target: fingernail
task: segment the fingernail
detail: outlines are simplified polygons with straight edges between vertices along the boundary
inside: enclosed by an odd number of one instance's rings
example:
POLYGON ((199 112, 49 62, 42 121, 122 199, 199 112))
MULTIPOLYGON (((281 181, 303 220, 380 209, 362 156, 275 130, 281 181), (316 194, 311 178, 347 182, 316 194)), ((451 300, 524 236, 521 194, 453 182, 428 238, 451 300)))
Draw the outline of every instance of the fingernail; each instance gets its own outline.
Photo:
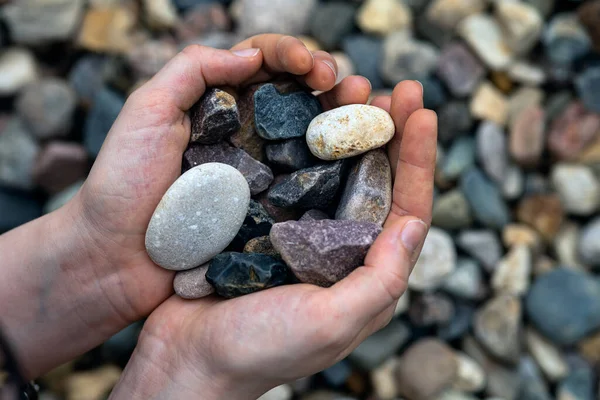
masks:
POLYGON ((368 78, 364 77, 364 79, 368 82, 370 87, 370 91, 372 91, 372 86, 371 82, 368 78))
POLYGON ((415 80, 415 82, 416 82, 421 86, 421 90, 422 94, 424 93, 424 89, 423 85, 419 80, 415 80))
POLYGON ((337 74, 336 70, 334 66, 330 61, 326 60, 322 60, 332 71, 333 72, 336 79, 337 79, 337 74))
POLYGON ((255 56, 259 53, 260 49, 256 48, 247 48, 249 49, 236 50, 231 52, 234 54, 241 57, 253 57, 255 56))
POLYGON ((411 256, 411 260, 413 259, 416 253, 424 241, 428 230, 427 225, 423 221, 419 220, 412 220, 407 222, 403 228, 400 235, 400 239, 403 245, 407 251, 411 256))

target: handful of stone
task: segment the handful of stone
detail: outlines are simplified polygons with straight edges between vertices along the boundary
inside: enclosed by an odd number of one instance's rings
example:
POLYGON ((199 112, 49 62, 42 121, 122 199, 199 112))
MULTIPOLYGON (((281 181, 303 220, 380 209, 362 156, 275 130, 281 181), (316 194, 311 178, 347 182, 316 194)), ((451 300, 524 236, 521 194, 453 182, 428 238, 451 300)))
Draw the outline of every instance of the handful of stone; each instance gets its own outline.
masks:
POLYGON ((190 144, 183 157, 183 173, 166 192, 150 220, 145 241, 147 251, 152 260, 161 267, 178 272, 174 280, 174 291, 182 298, 195 299, 216 293, 228 299, 281 285, 301 282, 327 287, 342 279, 362 264, 371 245, 379 234, 391 208, 392 196, 392 178, 390 164, 383 147, 392 139, 395 129, 393 120, 385 110, 370 105, 349 105, 324 112, 317 98, 293 82, 276 82, 256 85, 245 89, 236 97, 221 89, 209 89, 190 112, 192 127, 190 144))

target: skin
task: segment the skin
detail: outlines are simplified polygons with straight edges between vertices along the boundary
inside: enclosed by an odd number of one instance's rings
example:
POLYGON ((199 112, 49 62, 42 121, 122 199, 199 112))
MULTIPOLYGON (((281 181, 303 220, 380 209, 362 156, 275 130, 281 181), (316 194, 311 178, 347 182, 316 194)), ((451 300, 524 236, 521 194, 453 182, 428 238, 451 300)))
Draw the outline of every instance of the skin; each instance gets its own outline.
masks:
POLYGON ((396 134, 388 149, 395 179, 392 210, 381 233, 366 258, 365 265, 334 286, 326 289, 304 284, 282 287, 227 301, 213 296, 194 301, 183 300, 172 294, 173 272, 161 269, 148 258, 144 245, 145 231, 154 210, 164 193, 180 174, 181 159, 190 137, 190 121, 186 112, 209 86, 240 86, 263 81, 288 73, 310 88, 324 92, 319 97, 325 109, 367 101, 371 86, 364 77, 348 77, 335 87, 336 61, 324 51, 311 54, 297 38, 272 34, 255 36, 235 46, 232 51, 247 50, 244 55, 197 46, 188 47, 165 66, 153 79, 132 94, 112 128, 84 186, 71 202, 57 211, 0 236, 0 252, 3 256, 0 300, 3 328, 16 350, 26 376, 32 379, 96 346, 132 322, 149 315, 135 352, 110 399, 159 399, 195 397, 205 399, 254 399, 274 386, 320 371, 347 356, 362 340, 390 322, 397 301, 407 287, 408 276, 418 256, 431 219, 437 128, 436 114, 422 108, 422 85, 412 80, 398 84, 391 97, 377 97, 371 103, 390 112, 396 124, 396 134))

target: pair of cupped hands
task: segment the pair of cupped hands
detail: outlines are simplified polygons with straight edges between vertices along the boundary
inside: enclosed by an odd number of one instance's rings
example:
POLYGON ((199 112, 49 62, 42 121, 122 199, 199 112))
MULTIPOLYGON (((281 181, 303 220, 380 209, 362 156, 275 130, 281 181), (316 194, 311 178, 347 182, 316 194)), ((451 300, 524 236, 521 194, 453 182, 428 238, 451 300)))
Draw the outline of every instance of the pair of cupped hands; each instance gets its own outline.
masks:
POLYGON ((110 328, 87 324, 95 333, 96 345, 127 324, 149 315, 140 336, 137 348, 111 398, 144 398, 255 399, 270 388, 317 372, 344 358, 366 338, 386 325, 393 316, 396 303, 407 287, 408 278, 422 247, 431 219, 437 128, 436 114, 423 108, 423 87, 418 81, 398 83, 391 96, 374 97, 371 104, 389 111, 395 123, 397 133, 387 147, 394 178, 393 205, 383 230, 368 253, 363 266, 329 289, 303 284, 279 287, 231 300, 210 297, 193 301, 183 300, 172 294, 173 273, 156 266, 146 254, 144 243, 145 232, 154 210, 168 188, 180 176, 182 155, 190 139, 190 118, 186 113, 209 87, 238 87, 270 80, 286 73, 315 91, 323 91, 319 98, 325 110, 349 104, 365 104, 372 90, 369 81, 361 76, 349 76, 336 85, 337 67, 333 57, 324 51, 310 52, 297 38, 267 33, 247 39, 229 51, 196 46, 187 47, 147 83, 132 93, 111 130, 83 188, 69 204, 59 211, 65 220, 75 223, 81 245, 78 251, 88 261, 87 272, 77 270, 78 280, 88 282, 90 276, 109 277, 98 281, 93 291, 100 293, 99 310, 109 304, 110 328))

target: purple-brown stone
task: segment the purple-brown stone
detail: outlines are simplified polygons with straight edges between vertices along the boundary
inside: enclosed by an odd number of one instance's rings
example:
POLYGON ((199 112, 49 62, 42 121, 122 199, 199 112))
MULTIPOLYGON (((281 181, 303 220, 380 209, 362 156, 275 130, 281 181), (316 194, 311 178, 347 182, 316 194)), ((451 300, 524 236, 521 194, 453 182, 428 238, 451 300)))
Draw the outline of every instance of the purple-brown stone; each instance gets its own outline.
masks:
POLYGON ((459 97, 464 97, 473 93, 479 83, 484 77, 486 72, 484 67, 481 62, 477 59, 465 45, 460 43, 452 43, 444 48, 438 61, 438 75, 446 84, 454 96, 459 97))
POLYGON ((548 147, 551 153, 563 160, 570 160, 574 159, 590 144, 600 135, 600 115, 587 111, 580 102, 574 102, 559 116, 553 122, 548 135, 548 147))
POLYGON ((350 171, 346 185, 335 216, 339 220, 351 220, 375 223, 382 226, 390 212, 392 201, 392 179, 390 163, 387 156, 383 150, 377 149, 365 154, 350 171))
POLYGON ((89 169, 88 155, 84 147, 78 144, 65 142, 50 142, 40 153, 34 165, 32 174, 34 182, 49 193, 54 194, 59 192, 80 180, 85 179, 89 169))
POLYGON ((234 97, 221 89, 214 88, 208 90, 196 104, 190 109, 191 127, 191 142, 202 144, 215 144, 230 137, 235 132, 240 128, 240 122, 237 104, 234 97))
POLYGON ((533 105, 520 112, 511 125, 509 143, 509 148, 512 158, 520 165, 526 167, 535 167, 539 162, 543 152, 545 143, 545 138, 546 118, 544 110, 538 105, 533 105))
POLYGON ((382 229, 379 225, 366 222, 334 220, 319 220, 321 221, 286 222, 273 225, 270 236, 273 245, 296 276, 301 282, 313 284, 324 287, 329 287, 347 276, 355 269, 363 264, 365 256, 382 229))
POLYGON ((253 196, 267 189, 273 180, 273 174, 269 167, 254 159, 243 150, 229 146, 226 142, 212 145, 193 145, 188 148, 184 154, 183 159, 183 169, 186 171, 194 167, 202 164, 214 162, 227 164, 237 169, 246 178, 253 196))
POLYGON ((175 276, 173 285, 176 294, 180 297, 186 299, 198 299, 210 295, 215 291, 212 285, 210 285, 206 279, 206 273, 209 266, 209 262, 191 270, 177 272, 175 276))

